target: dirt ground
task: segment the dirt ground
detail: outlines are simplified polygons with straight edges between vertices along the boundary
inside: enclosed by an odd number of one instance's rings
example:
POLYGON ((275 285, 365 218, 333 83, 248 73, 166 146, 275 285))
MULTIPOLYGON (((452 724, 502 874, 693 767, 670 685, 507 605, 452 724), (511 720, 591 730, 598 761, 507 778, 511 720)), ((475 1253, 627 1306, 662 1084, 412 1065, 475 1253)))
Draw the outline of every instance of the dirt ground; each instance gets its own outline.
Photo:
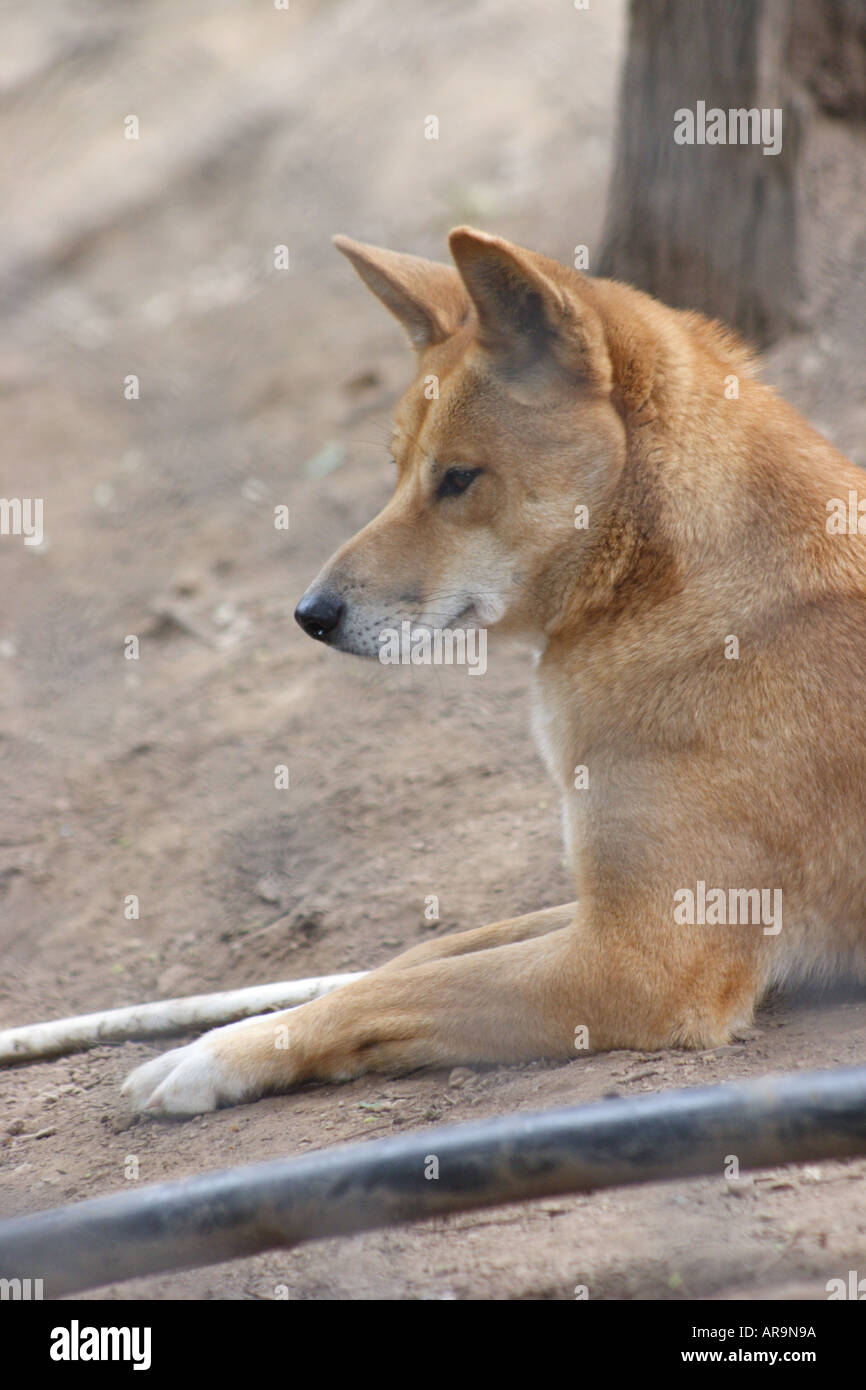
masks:
MULTIPOLYGON (((447 228, 467 220, 569 261, 575 244, 599 245, 625 7, 447 0, 398 7, 379 0, 212 3, 68 1, 4 12, 0 48, 0 274, 0 409, 5 442, 1 493, 45 498, 45 543, 0 538, 0 946, 0 1027, 161 997, 373 966, 422 938, 568 900, 557 804, 528 736, 526 652, 491 644, 488 675, 368 666, 313 645, 291 620, 296 599, 332 549, 375 512, 388 494, 387 419, 412 365, 399 333, 328 242, 335 231, 442 259, 447 228), (424 923, 426 895, 439 895, 441 922, 424 923), (275 504, 290 506, 290 531, 273 529, 275 504), (273 768, 290 766, 290 790, 274 790, 273 768), (274 246, 289 246, 290 270, 274 269, 274 246), (427 115, 439 116, 440 140, 424 140, 427 115), (126 636, 140 638, 140 660, 124 659, 126 636), (124 379, 139 377, 140 399, 124 399, 124 379), (128 894, 140 898, 139 920, 123 917, 128 894), (123 138, 128 115, 140 118, 139 140, 123 138)), ((580 1282, 598 1299, 823 1298, 826 1279, 866 1268, 866 1163, 829 1164, 560 1199, 350 1238, 97 1291, 95 1298, 273 1298, 282 1284, 292 1298, 569 1299, 580 1282)), ((746 1039, 710 1054, 608 1054, 563 1065, 439 1072, 318 1087, 175 1125, 133 1120, 118 1093, 123 1075, 157 1045, 126 1045, 0 1073, 0 1212, 17 1214, 126 1188, 130 1155, 144 1184, 426 1125, 621 1095, 863 1061, 866 1041, 863 995, 771 1000, 746 1039)), ((847 161, 838 134, 813 123, 804 200, 812 213, 803 330, 768 354, 766 374, 841 447, 865 464, 862 329, 866 304, 861 150, 847 161)))

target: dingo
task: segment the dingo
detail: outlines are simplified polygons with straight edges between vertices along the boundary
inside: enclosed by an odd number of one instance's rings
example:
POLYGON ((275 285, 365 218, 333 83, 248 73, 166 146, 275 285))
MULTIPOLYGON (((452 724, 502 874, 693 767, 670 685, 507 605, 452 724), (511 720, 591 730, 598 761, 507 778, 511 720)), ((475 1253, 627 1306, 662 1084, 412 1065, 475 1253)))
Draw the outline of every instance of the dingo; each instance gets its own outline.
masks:
POLYGON ((383 628, 496 628, 525 635, 534 646, 535 729, 543 756, 560 790, 577 902, 424 943, 358 981, 298 1009, 221 1028, 139 1067, 126 1083, 134 1104, 155 1113, 188 1114, 261 1096, 307 1079, 338 1080, 371 1070, 574 1056, 575 1047, 651 1049, 718 1046, 749 1021, 756 1003, 775 981, 848 969, 866 975, 866 536, 827 527, 828 502, 861 486, 864 477, 774 393, 753 379, 749 354, 733 335, 695 314, 677 312, 622 284, 591 279, 498 238, 460 227, 449 238, 456 269, 337 238, 337 245, 408 332, 418 355, 419 376, 398 407, 393 444, 399 479, 385 510, 331 558, 299 603, 295 617, 307 633, 338 650, 376 658, 383 628), (778 905, 767 933, 761 912, 724 913, 718 906, 755 893, 756 884, 778 905), (706 886, 699 913, 682 911, 682 899, 697 884, 706 886))

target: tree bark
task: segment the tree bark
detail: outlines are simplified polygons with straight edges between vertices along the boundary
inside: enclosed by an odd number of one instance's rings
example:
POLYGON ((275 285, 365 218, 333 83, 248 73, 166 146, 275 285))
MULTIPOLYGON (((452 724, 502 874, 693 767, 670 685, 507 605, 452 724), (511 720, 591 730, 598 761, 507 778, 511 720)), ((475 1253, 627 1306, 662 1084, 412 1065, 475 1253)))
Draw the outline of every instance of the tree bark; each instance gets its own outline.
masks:
POLYGON ((798 216, 796 174, 802 116, 786 64, 794 0, 632 0, 629 39, 622 88, 618 135, 599 273, 631 282, 675 306, 696 309, 729 323, 762 346, 796 323, 800 294, 797 267, 798 216), (675 113, 683 107, 696 112, 701 101, 707 109, 782 108, 782 140, 779 154, 764 154, 762 144, 676 144, 675 113))
POLYGON ((866 3, 862 0, 796 0, 790 41, 790 65, 792 73, 799 78, 823 111, 832 116, 862 122, 866 121, 866 3))

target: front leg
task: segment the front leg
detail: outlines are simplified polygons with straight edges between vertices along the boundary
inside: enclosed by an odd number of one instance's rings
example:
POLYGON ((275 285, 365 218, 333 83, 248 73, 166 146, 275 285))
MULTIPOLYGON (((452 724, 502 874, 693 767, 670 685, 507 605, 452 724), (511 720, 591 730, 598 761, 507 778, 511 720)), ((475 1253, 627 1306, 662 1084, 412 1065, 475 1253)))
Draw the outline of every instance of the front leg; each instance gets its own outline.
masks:
POLYGON ((567 928, 526 941, 420 963, 398 971, 388 966, 306 1005, 219 1028, 191 1044, 158 1057, 134 1071, 123 1086, 135 1107, 157 1115, 193 1114, 257 1098, 307 1080, 342 1081, 371 1070, 398 1073, 424 1066, 486 1061, 515 1062, 545 1056, 568 1056, 573 1044, 572 1010, 567 977, 574 946, 567 928))
MULTIPOLYGON (((128 1077, 122 1088, 136 1108, 156 1114, 196 1113, 255 1098, 266 1090, 283 1090, 304 1077, 298 1074, 297 1045, 304 1021, 301 1017, 308 1006, 261 1016, 213 1030, 192 1044, 169 1051, 140 1066, 128 1077), (253 1052, 265 1056, 269 1065, 254 1063, 249 1074, 226 1060, 253 1052), (272 1081, 267 1087, 257 1080, 263 1070, 272 1081)), ((464 932, 450 934, 408 949, 369 976, 375 980, 386 972, 404 970, 432 960, 478 952, 542 936, 567 925, 575 919, 577 903, 569 903, 464 932)))
POLYGON ((749 1018, 757 990, 757 963, 731 951, 723 936, 709 952, 704 929, 684 933, 675 955, 659 926, 635 922, 624 932, 578 920, 570 926, 508 944, 420 962, 397 971, 388 966, 299 1008, 231 1025, 138 1068, 126 1085, 135 1106, 157 1114, 188 1114, 256 1098, 307 1080, 344 1080, 369 1071, 400 1073, 420 1067, 484 1062, 505 1063, 574 1056, 577 1030, 590 1051, 623 1048, 655 1050, 670 1046, 716 1046, 728 1041, 732 1026, 749 1018))

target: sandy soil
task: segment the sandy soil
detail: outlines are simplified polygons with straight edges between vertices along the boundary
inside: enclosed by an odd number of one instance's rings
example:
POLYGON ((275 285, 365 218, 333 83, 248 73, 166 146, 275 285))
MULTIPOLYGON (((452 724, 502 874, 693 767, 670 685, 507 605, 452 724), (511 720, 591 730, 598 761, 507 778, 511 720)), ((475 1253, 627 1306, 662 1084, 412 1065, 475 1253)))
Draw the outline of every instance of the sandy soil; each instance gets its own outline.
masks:
MULTIPOLYGON (((382 0, 294 1, 288 15, 261 4, 76 3, 5 12, 0 65, 0 176, 4 189, 0 377, 5 495, 45 498, 45 544, 0 540, 0 739, 3 812, 0 834, 0 1027, 158 997, 376 965, 431 930, 422 915, 426 894, 440 896, 442 933, 568 899, 556 801, 527 735, 526 652, 492 646, 488 676, 365 666, 313 646, 293 624, 292 607, 321 562, 388 496, 387 418, 411 367, 399 333, 328 244, 334 231, 441 258, 448 226, 467 219, 564 259, 599 238, 623 31, 623 5, 595 2, 589 11, 504 0, 394 7, 382 0), (291 507, 289 533, 273 529, 274 504, 291 507), (290 765, 291 790, 274 790, 273 767, 290 765), (426 115, 439 115, 440 141, 422 138, 426 115), (277 244, 290 247, 291 270, 272 268, 277 244), (126 115, 139 116, 140 140, 122 138, 126 115), (140 661, 123 659, 127 635, 140 637, 140 661), (140 377, 140 400, 123 399, 127 375, 140 377), (139 920, 124 920, 127 894, 140 897, 139 920)), ((853 1162, 612 1192, 372 1234, 100 1291, 96 1297, 270 1298, 285 1284, 292 1298, 567 1298, 583 1282, 593 1298, 824 1297, 824 1283, 866 1260, 866 1164, 853 1162)), ((741 1043, 709 1054, 612 1054, 558 1066, 467 1070, 315 1088, 177 1125, 134 1122, 118 1095, 124 1073, 154 1048, 132 1044, 4 1073, 0 1079, 0 1211, 23 1212, 124 1188, 127 1156, 138 1158, 140 1182, 174 1178, 436 1122, 863 1060, 866 1030, 862 996, 773 1000, 741 1043)), ((768 355, 767 373, 838 444, 865 463, 862 349, 863 192, 834 135, 815 123, 804 197, 816 213, 806 269, 810 301, 803 331, 768 355)))

